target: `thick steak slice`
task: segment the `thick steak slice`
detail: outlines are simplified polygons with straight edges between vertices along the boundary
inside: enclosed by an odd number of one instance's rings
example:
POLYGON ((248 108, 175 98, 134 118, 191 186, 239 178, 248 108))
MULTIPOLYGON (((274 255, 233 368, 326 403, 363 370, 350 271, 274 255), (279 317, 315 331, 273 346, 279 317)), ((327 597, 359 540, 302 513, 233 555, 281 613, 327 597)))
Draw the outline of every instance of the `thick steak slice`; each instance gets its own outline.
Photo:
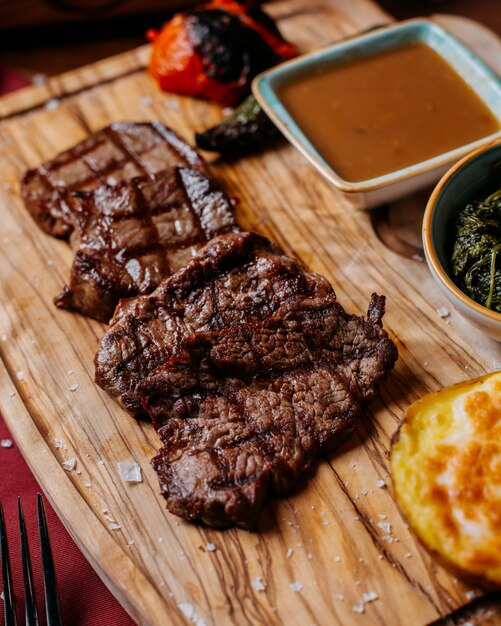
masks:
POLYGON ((217 185, 198 171, 182 167, 175 167, 151 177, 138 177, 114 186, 104 185, 90 192, 77 192, 67 199, 74 219, 74 230, 71 237, 73 246, 77 249, 71 272, 70 284, 55 301, 58 307, 71 309, 105 322, 110 319, 120 299, 150 293, 167 277, 179 270, 214 236, 236 228, 233 207, 230 201, 217 185))
POLYGON ((137 415, 143 411, 136 389, 137 383, 171 358, 178 350, 181 341, 188 335, 198 331, 217 330, 235 325, 267 318, 283 304, 304 297, 333 295, 333 291, 327 280, 306 270, 275 247, 265 238, 253 233, 232 233, 213 239, 187 266, 165 281, 149 296, 140 297, 127 301, 118 308, 110 328, 102 340, 96 356, 96 382, 130 412, 137 415))
POLYGON ((170 129, 157 122, 141 123, 116 122, 92 135, 80 143, 34 169, 27 171, 21 182, 21 192, 25 205, 38 225, 46 232, 56 237, 67 238, 73 230, 73 221, 66 200, 69 191, 94 189, 105 183, 111 185, 137 176, 150 175, 176 165, 181 165, 205 171, 205 165, 197 152, 170 129))
POLYGON ((199 519, 212 526, 223 527, 234 524, 246 528, 255 526, 262 506, 268 496, 281 496, 291 491, 303 473, 323 454, 337 446, 353 428, 365 401, 373 396, 395 364, 398 354, 395 346, 381 326, 381 318, 384 312, 384 298, 373 294, 368 319, 347 314, 334 298, 304 299, 302 303, 284 306, 265 321, 213 333, 199 333, 185 341, 187 353, 176 357, 140 384, 138 390, 156 425, 164 424, 158 431, 164 445, 152 462, 170 511, 189 520, 199 519))

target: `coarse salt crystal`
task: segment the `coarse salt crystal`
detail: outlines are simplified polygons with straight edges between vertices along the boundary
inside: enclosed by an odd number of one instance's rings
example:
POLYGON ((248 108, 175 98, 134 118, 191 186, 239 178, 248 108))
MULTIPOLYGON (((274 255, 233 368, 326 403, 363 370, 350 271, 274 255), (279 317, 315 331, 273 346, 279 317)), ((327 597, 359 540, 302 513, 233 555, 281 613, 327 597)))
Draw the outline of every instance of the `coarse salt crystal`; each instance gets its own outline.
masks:
POLYGON ((158 542, 159 544, 163 544, 164 542, 164 538, 162 537, 158 537, 158 542))
POLYGON ((8 336, 6 334, 2 334, 1 337, 2 342, 6 342, 8 340, 8 336))
POLYGON ((206 550, 209 552, 214 552, 217 550, 217 546, 213 543, 208 543, 206 546, 206 550))
POLYGON ((384 488, 386 485, 385 481, 381 479, 380 479, 375 482, 377 483, 375 483, 378 488, 384 488))
POLYGON ((89 488, 93 485, 89 482, 85 482, 84 485, 85 487, 89 488))
POLYGON ((79 386, 77 383, 75 383, 73 384, 69 387, 69 389, 72 393, 73 392, 77 390, 79 386))
POLYGON ((19 381, 23 381, 24 379, 24 373, 21 371, 17 371, 16 374, 16 376, 19 381))
POLYGON ((450 314, 448 309, 444 307, 441 307, 436 309, 436 312, 439 317, 444 318, 448 317, 450 314))
POLYGON ((126 482, 141 483, 142 481, 142 477, 141 468, 136 462, 126 460, 118 462, 118 466, 121 478, 126 482))
POLYGON ((380 528, 388 535, 391 533, 391 529, 392 527, 390 523, 389 522, 385 522, 381 521, 383 522, 378 522, 377 525, 380 528))
POLYGON ((412 553, 409 552, 404 555, 407 559, 412 557, 412 553))
POLYGON ((287 550, 286 557, 288 559, 290 559, 293 554, 293 550, 294 549, 290 548, 287 550))
POLYGON ((252 580, 251 584, 254 590, 259 591, 265 591, 266 587, 264 582, 261 576, 259 576, 252 580))
POLYGON ((54 446, 57 449, 67 449, 67 447, 65 443, 62 440, 55 438, 54 437, 52 441, 54 446))
POLYGON ((62 466, 66 471, 70 471, 74 470, 77 464, 77 459, 73 457, 63 461, 62 466))
POLYGON ((465 597, 469 600, 471 600, 475 598, 476 594, 474 590, 469 590, 465 593, 465 597))
POLYGON ((118 523, 114 522, 113 522, 109 524, 108 525, 109 530, 117 530, 121 529, 121 527, 118 523))
POLYGON ((378 514, 378 516, 379 518, 384 520, 387 519, 387 515, 385 514, 378 514))
POLYGON ((292 582, 294 583, 289 584, 289 588, 295 592, 299 592, 303 589, 303 585, 298 581, 292 582))
POLYGON ((361 489, 360 493, 363 495, 367 495, 368 491, 368 489, 366 488, 362 488, 364 489, 361 489))
POLYGON ((374 592, 368 592, 363 594, 363 602, 368 603, 368 602, 372 602, 378 599, 378 594, 374 592))
POLYGON ((13 446, 13 442, 9 439, 4 439, 0 440, 0 446, 3 448, 12 448, 13 446))
POLYGON ((129 539, 131 540, 127 540, 129 541, 127 542, 129 546, 131 546, 135 544, 135 541, 133 539, 129 539))
POLYGON ((112 522, 114 521, 112 517, 110 515, 106 514, 105 513, 104 517, 106 521, 112 522))
POLYGON ((56 110, 59 106, 60 103, 58 99, 54 98, 52 99, 51 99, 46 103, 45 108, 47 111, 51 111, 56 110))
POLYGON ((334 561, 340 563, 338 562, 342 562, 342 558, 339 556, 335 556, 334 559, 334 561))
POLYGON ((54 260, 52 259, 48 259, 47 261, 47 265, 52 266, 54 265, 54 260))
POLYGON ((363 614, 365 611, 365 607, 363 602, 360 602, 353 606, 352 611, 356 613, 363 614))
POLYGON ((31 79, 31 81, 33 85, 41 85, 46 83, 48 79, 47 75, 42 73, 36 73, 31 79))
POLYGON ((381 539, 383 541, 390 543, 390 544, 394 542, 394 538, 388 535, 384 536, 382 536, 381 539))

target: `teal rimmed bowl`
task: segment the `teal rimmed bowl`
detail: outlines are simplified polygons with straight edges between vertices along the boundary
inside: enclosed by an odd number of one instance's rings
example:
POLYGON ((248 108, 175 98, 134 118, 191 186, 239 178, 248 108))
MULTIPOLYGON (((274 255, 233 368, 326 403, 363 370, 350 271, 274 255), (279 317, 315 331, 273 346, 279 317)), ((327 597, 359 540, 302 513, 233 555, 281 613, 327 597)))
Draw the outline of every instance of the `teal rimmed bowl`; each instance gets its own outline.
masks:
POLYGON ((429 200, 424 214, 422 234, 424 251, 430 271, 446 297, 462 316, 479 329, 497 341, 501 341, 501 314, 491 310, 474 301, 461 291, 452 280, 450 272, 449 255, 453 237, 452 224, 457 211, 472 201, 482 199, 500 187, 501 182, 493 167, 501 161, 501 139, 486 147, 478 149, 467 155, 449 170, 438 183, 429 200))
POLYGON ((357 208, 369 208, 398 199, 435 183, 453 163, 472 150, 492 142, 497 137, 501 137, 501 130, 484 138, 416 164, 373 179, 356 182, 346 181, 323 159, 290 114, 278 95, 280 88, 284 83, 327 66, 331 66, 399 47, 411 42, 420 42, 431 47, 465 80, 501 123, 501 79, 470 50, 437 24, 425 19, 415 19, 379 29, 299 57, 284 63, 265 72, 254 79, 252 88, 256 98, 266 113, 285 136, 312 164, 330 182, 357 208))

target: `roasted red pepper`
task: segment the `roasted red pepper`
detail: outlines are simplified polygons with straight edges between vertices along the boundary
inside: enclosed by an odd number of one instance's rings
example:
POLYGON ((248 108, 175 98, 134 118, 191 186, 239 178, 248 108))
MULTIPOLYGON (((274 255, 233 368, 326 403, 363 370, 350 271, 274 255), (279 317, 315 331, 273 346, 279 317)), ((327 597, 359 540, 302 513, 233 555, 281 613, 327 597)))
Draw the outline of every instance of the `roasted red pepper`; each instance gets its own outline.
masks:
POLYGON ((192 11, 177 14, 159 31, 148 31, 147 37, 154 42, 149 71, 157 80, 164 91, 206 98, 227 106, 233 106, 242 100, 250 91, 250 84, 255 75, 271 66, 297 55, 294 47, 283 39, 272 19, 260 9, 258 1, 212 0, 192 11))

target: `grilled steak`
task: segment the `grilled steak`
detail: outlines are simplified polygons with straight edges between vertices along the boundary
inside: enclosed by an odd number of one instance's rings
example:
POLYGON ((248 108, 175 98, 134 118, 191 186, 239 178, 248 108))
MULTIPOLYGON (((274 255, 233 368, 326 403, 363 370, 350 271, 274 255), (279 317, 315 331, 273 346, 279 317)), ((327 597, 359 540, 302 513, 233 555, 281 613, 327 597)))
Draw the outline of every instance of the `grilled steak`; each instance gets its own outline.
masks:
POLYGON ((334 298, 306 299, 298 303, 285 305, 265 321, 212 333, 198 333, 185 341, 187 354, 176 357, 138 385, 138 391, 157 425, 165 424, 158 431, 164 445, 152 462, 170 511, 189 520, 199 519, 212 526, 223 527, 234 524, 248 529, 256 524, 262 506, 268 495, 281 496, 291 491, 303 473, 323 454, 339 444, 352 429, 361 412, 364 401, 372 397, 395 364, 398 351, 381 326, 385 298, 373 295, 367 319, 347 314, 334 298))
POLYGON ((102 340, 96 356, 96 382, 133 414, 141 414, 142 408, 136 389, 136 384, 177 353, 182 338, 196 331, 217 330, 243 323, 265 319, 285 303, 304 297, 333 295, 333 291, 327 280, 308 271, 286 256, 266 239, 253 233, 232 233, 214 239, 182 270, 162 283, 152 295, 132 299, 119 306, 111 327, 102 340))
POLYGON ((74 220, 74 230, 71 236, 73 246, 78 249, 72 266, 70 284, 56 300, 57 306, 72 309, 105 322, 111 318, 119 299, 152 292, 162 280, 181 268, 214 236, 236 227, 232 204, 215 183, 196 170, 175 167, 150 177, 138 177, 114 186, 104 185, 90 192, 77 192, 68 197, 67 202, 74 220))
POLYGON ((26 172, 21 182, 21 193, 25 204, 34 219, 43 230, 56 237, 67 238, 73 230, 73 221, 66 199, 68 191, 95 189, 104 183, 111 184, 143 175, 151 175, 175 165, 182 165, 204 171, 205 167, 198 153, 168 128, 156 122, 146 123, 124 123, 116 122, 92 135, 80 143, 34 169, 26 172))

